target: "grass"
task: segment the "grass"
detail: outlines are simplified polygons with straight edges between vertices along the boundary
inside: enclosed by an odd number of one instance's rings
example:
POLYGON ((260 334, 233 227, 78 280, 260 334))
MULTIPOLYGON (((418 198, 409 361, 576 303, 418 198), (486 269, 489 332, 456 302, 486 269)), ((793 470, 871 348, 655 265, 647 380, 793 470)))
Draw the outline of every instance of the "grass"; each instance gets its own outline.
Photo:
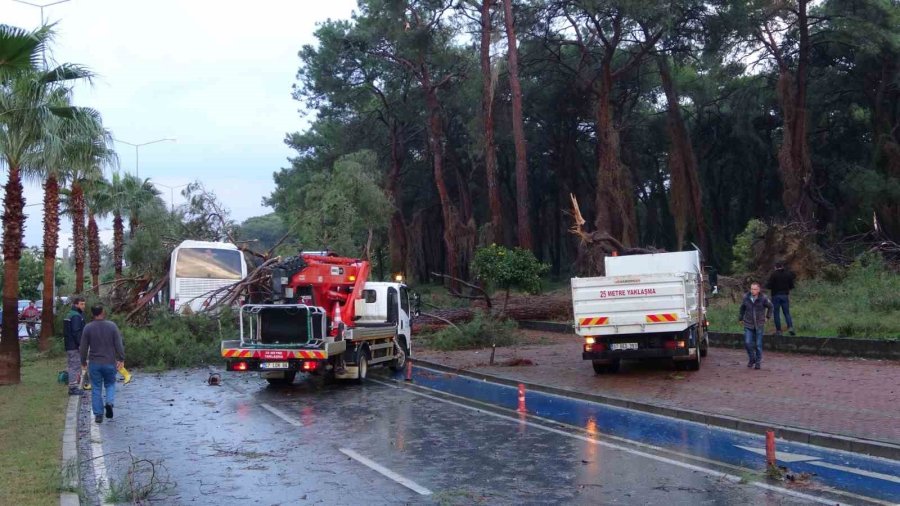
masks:
MULTIPOLYGON (((864 257, 849 268, 836 272, 832 271, 823 279, 800 281, 797 288, 791 295, 791 311, 797 335, 828 337, 887 338, 900 338, 900 276, 876 259, 864 257)), ((728 296, 720 296, 711 303, 709 311, 710 328, 714 331, 727 332, 742 332, 742 327, 738 322, 739 302, 732 302, 728 296)), ((770 323, 769 331, 774 331, 774 324, 770 323)), ((787 330, 782 319, 783 330, 787 330)))
POLYGON ((19 505, 23 506, 58 504, 62 484, 60 466, 62 439, 68 395, 66 387, 57 383, 57 373, 65 368, 65 361, 58 349, 42 355, 37 352, 33 343, 23 345, 22 382, 18 385, 0 387, 0 474, 0 504, 19 505))

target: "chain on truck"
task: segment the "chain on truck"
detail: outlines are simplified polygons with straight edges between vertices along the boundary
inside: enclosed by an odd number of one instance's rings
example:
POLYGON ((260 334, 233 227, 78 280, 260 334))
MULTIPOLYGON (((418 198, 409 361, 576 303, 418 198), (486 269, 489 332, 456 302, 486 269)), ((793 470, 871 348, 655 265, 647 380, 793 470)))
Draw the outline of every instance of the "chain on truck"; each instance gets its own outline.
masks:
POLYGON ((328 378, 365 380, 370 366, 386 365, 397 371, 403 368, 412 351, 411 319, 418 311, 418 296, 411 301, 409 290, 400 277, 394 282, 378 282, 368 281, 370 267, 368 261, 342 257, 326 252, 305 252, 300 255, 286 259, 274 267, 272 273, 273 302, 266 304, 245 304, 240 311, 240 339, 222 341, 221 352, 229 371, 257 371, 271 384, 290 384, 299 371, 328 378))
POLYGON ((619 371, 621 360, 672 359, 677 367, 689 370, 700 370, 701 358, 706 356, 709 345, 707 330, 708 326, 704 274, 699 251, 606 257, 605 262, 605 276, 571 279, 575 332, 584 339, 582 359, 591 361, 596 374, 619 371))

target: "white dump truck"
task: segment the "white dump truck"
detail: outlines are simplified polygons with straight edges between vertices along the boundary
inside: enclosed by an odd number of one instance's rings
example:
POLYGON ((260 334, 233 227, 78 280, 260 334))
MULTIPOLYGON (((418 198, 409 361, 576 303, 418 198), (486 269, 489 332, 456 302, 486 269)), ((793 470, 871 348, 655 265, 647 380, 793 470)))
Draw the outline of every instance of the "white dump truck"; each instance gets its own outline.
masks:
POLYGON ((708 347, 706 308, 701 261, 699 251, 606 257, 605 262, 606 276, 571 279, 575 332, 584 339, 582 359, 591 360, 596 374, 618 371, 621 360, 671 358, 678 369, 699 370, 702 357, 706 356, 708 347))

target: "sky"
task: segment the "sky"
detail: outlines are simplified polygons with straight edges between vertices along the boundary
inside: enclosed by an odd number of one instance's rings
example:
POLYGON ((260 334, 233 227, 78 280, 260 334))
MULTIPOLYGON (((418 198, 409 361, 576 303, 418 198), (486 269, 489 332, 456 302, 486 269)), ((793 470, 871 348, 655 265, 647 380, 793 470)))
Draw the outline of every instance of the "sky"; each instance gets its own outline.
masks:
MULTIPOLYGON (((80 84, 75 87, 75 104, 98 109, 115 138, 136 144, 172 137, 176 142, 161 142, 140 148, 139 175, 162 185, 179 186, 198 179, 218 195, 237 221, 272 211, 261 202, 274 188, 272 173, 288 165, 287 159, 294 154, 283 142, 286 133, 304 129, 309 124, 291 93, 299 63, 298 52, 303 45, 313 43, 316 24, 327 19, 349 18, 356 0, 265 0, 229 2, 210 0, 73 0, 44 9, 45 19, 56 23, 57 36, 48 57, 54 61, 83 64, 97 74, 92 85, 80 84)), ((41 189, 38 181, 26 184, 26 246, 41 246, 41 189)), ((40 9, 8 0, 0 0, 0 23, 33 29, 41 23, 40 9)), ((118 142, 119 171, 135 172, 135 148, 118 142)), ((70 223, 63 223, 59 249, 71 244, 70 223)), ((101 223, 101 237, 108 243, 112 235, 109 222, 101 223)), ((160 187, 166 202, 170 201, 170 188, 160 187)), ((44 6, 56 0, 27 0, 44 6)), ((184 201, 175 189, 174 206, 184 201)))

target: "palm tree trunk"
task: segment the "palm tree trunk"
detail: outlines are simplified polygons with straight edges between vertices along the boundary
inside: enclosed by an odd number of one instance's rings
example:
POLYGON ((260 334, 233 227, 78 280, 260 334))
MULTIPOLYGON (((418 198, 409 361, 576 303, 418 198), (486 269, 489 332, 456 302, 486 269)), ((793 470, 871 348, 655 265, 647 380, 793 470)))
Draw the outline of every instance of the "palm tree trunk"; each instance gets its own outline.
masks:
POLYGON ((95 295, 99 295, 99 286, 100 256, 100 243, 98 226, 93 211, 88 211, 88 243, 89 263, 92 285, 92 290, 95 295))
POLYGON ((55 175, 49 175, 44 184, 44 226, 43 249, 43 291, 42 295, 43 309, 41 315, 41 330, 39 342, 39 349, 44 351, 50 348, 50 339, 54 331, 54 299, 56 254, 58 246, 58 237, 60 225, 59 208, 59 182, 55 175))
POLYGON ((0 332, 0 385, 17 384, 21 381, 20 371, 21 361, 18 334, 19 262, 21 255, 24 220, 23 208, 24 202, 20 168, 17 164, 9 163, 8 183, 5 188, 4 211, 2 218, 3 228, 3 243, 4 275, 2 305, 4 315, 0 332))
POLYGON ((73 244, 74 252, 76 277, 75 282, 75 294, 82 294, 84 291, 84 272, 85 256, 84 219, 85 203, 83 189, 78 181, 72 182, 72 190, 71 195, 73 244))
POLYGON ((522 99, 522 93, 518 71, 518 50, 511 4, 513 0, 503 0, 505 15, 505 25, 508 42, 508 57, 509 75, 512 98, 512 124, 514 137, 515 155, 516 191, 518 230, 518 246, 531 251, 533 242, 531 230, 527 164, 522 99))
POLYGON ((115 278, 119 280, 122 276, 123 268, 124 230, 124 222, 120 211, 114 211, 113 230, 114 234, 113 239, 114 242, 113 246, 114 264, 115 278))

